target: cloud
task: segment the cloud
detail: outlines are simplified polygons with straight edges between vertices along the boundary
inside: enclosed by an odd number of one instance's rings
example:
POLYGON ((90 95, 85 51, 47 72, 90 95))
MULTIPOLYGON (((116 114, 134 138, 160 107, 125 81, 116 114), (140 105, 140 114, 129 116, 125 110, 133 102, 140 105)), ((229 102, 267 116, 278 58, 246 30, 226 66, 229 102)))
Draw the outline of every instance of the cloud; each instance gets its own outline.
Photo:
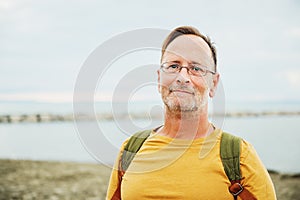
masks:
POLYGON ((285 35, 286 35, 293 38, 293 39, 298 38, 296 39, 300 39, 300 27, 291 27, 291 28, 285 31, 285 35))
MULTIPOLYGON (((73 102, 73 93, 71 92, 38 92, 34 93, 22 93, 4 94, 0 94, 0 101, 31 101, 35 102, 54 103, 69 103, 73 102)), ((113 97, 113 93, 108 91, 104 92, 94 94, 94 98, 93 101, 98 102, 108 101, 112 101, 113 97)), ((136 95, 128 100, 133 101, 146 101, 157 100, 158 96, 153 97, 153 95, 145 94, 140 94, 136 95)), ((78 102, 83 101, 89 101, 89 99, 85 98, 89 95, 83 94, 78 96, 78 102)), ((118 99, 113 99, 116 100, 118 99)))
POLYGON ((52 103, 61 102, 72 102, 73 94, 71 93, 60 93, 56 92, 50 93, 52 92, 49 92, 45 93, 23 93, 5 94, 0 94, 0 101, 27 101, 46 102, 52 103))
POLYGON ((284 73, 285 76, 291 88, 298 89, 300 89, 300 69, 292 69, 294 70, 290 70, 284 73))
POLYGON ((17 4, 20 4, 20 1, 3 0, 2 0, 0 2, 0 11, 3 12, 7 11, 11 11, 17 7, 17 4))

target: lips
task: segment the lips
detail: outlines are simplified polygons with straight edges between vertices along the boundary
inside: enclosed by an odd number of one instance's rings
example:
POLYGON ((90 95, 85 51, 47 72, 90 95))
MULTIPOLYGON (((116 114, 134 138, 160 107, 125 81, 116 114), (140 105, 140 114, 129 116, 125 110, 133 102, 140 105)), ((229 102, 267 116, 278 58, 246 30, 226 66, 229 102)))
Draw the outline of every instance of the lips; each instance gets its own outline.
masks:
POLYGON ((183 93, 194 95, 194 92, 193 92, 189 90, 175 89, 170 89, 170 92, 174 92, 183 93))

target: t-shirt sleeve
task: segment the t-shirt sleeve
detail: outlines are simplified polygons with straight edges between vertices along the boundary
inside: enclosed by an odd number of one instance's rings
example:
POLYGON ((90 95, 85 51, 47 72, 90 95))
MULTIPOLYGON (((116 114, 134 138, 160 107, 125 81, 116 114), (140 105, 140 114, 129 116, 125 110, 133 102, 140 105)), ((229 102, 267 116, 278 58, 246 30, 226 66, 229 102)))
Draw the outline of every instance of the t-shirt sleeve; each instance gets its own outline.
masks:
POLYGON ((240 160, 242 177, 243 177, 241 182, 243 186, 249 190, 258 200, 276 200, 276 196, 273 183, 266 169, 255 150, 253 146, 246 141, 243 140, 242 145, 241 157, 240 160))
POLYGON ((107 190, 106 196, 106 200, 111 200, 120 183, 119 176, 118 168, 122 153, 126 144, 127 144, 128 140, 128 138, 121 146, 120 151, 114 164, 111 174, 110 179, 107 190))

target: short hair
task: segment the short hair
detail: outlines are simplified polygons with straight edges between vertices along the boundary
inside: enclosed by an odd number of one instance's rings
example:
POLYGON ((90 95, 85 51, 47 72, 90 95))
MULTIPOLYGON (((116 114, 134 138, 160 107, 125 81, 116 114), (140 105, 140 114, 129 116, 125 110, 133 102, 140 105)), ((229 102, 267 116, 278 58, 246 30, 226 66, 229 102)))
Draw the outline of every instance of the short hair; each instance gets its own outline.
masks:
POLYGON ((161 58, 162 58, 168 46, 173 40, 182 35, 195 35, 201 38, 206 42, 209 47, 211 51, 214 62, 215 71, 217 71, 217 63, 216 48, 214 45, 214 44, 209 37, 204 35, 199 32, 199 30, 191 26, 182 26, 173 30, 167 37, 164 41, 162 47, 162 51, 161 58))

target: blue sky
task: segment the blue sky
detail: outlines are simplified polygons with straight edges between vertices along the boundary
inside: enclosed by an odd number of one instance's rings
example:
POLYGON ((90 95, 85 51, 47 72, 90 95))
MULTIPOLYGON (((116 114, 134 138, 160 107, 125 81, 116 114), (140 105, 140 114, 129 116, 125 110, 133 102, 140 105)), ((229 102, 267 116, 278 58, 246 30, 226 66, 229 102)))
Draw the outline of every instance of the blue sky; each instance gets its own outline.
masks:
MULTIPOLYGON (((119 1, 74 0, 70 1, 52 0, 39 1, 35 0, 0 0, 0 101, 71 102, 75 81, 82 65, 89 55, 95 48, 115 35, 140 28, 147 28, 172 29, 181 25, 192 25, 211 37, 216 44, 218 53, 219 67, 227 101, 247 102, 252 101, 291 101, 300 102, 300 2, 296 0, 283 0, 223 1, 219 0, 205 1, 143 1, 139 0, 119 1)), ((108 74, 105 78, 109 80, 96 100, 107 100, 111 93, 113 83, 119 82, 120 77, 108 74)), ((152 100, 160 97, 150 92, 141 90, 138 95, 142 99, 152 100)), ((148 55, 146 51, 142 57, 146 64, 159 62, 157 55, 148 55)), ((137 53, 125 58, 127 64, 136 62, 137 53)))

